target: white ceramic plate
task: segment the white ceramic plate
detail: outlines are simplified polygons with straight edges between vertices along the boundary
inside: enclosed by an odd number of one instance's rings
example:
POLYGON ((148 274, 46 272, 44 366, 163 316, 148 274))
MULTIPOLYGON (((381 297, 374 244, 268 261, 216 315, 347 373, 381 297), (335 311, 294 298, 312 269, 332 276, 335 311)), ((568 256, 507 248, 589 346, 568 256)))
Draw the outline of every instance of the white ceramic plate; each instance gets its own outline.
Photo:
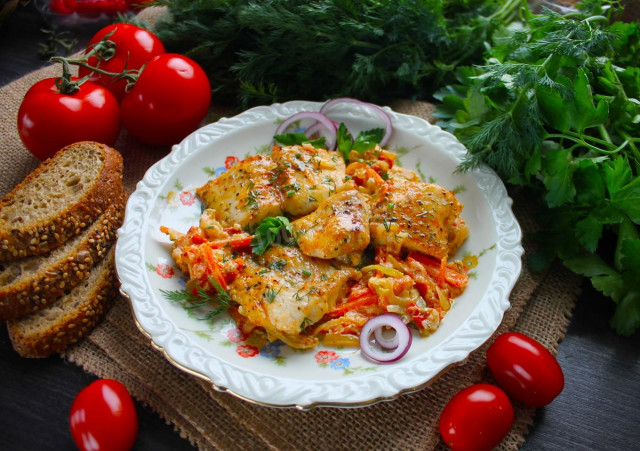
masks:
MULTIPOLYGON (((419 118, 386 110, 393 119, 394 135, 387 147, 398 154, 402 166, 416 170, 423 178, 455 191, 465 206, 462 215, 470 229, 469 238, 455 257, 470 254, 479 255, 479 265, 472 271, 467 289, 455 302, 437 332, 427 338, 415 337, 409 353, 398 362, 386 365, 375 364, 363 358, 358 350, 321 348, 300 352, 280 343, 264 344, 245 340, 227 315, 208 321, 165 298, 160 290, 178 290, 184 287, 185 279, 170 257, 170 240, 158 230, 161 224, 183 231, 198 223, 201 206, 193 192, 211 177, 222 172, 235 158, 242 159, 251 154, 268 151, 277 123, 298 111, 320 109, 321 103, 295 101, 251 109, 235 117, 222 119, 198 130, 174 147, 169 155, 150 168, 129 199, 124 223, 119 232, 116 250, 117 269, 123 294, 130 299, 138 326, 164 354, 177 367, 210 381, 218 389, 260 404, 304 408, 319 406, 364 406, 422 388, 452 365, 462 362, 494 333, 510 305, 508 297, 521 271, 521 230, 511 210, 511 202, 502 183, 492 170, 484 166, 464 174, 455 171, 467 151, 453 136, 419 118)), ((345 122, 353 132, 379 126, 374 115, 360 105, 341 104, 331 111, 332 119, 345 122)))

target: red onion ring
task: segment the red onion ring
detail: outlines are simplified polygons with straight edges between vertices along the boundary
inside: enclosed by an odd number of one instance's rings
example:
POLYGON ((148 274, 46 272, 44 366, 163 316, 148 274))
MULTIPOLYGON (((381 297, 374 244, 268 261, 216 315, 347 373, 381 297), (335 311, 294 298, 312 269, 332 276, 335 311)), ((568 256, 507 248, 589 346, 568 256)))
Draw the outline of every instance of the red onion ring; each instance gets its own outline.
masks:
POLYGON ((337 138, 337 127, 335 127, 331 130, 327 129, 327 128, 323 122, 316 122, 316 123, 307 128, 304 133, 310 138, 316 134, 320 136, 325 138, 325 146, 327 150, 334 150, 336 144, 337 138))
POLYGON ((391 117, 381 108, 377 105, 352 98, 344 97, 332 99, 323 104, 319 111, 321 113, 326 115, 327 111, 337 104, 342 103, 352 103, 364 106, 370 109, 382 119, 384 123, 384 135, 380 143, 380 147, 385 147, 391 138, 393 130, 391 117))
MULTIPOLYGON (((360 336, 360 347, 364 356, 378 363, 391 363, 396 361, 403 357, 408 351, 412 342, 412 335, 410 330, 407 325, 403 322, 400 316, 391 313, 387 313, 372 318, 366 322, 361 331, 360 336), (383 346, 382 343, 374 342, 370 339, 373 333, 375 337, 375 331, 384 327, 390 327, 396 331, 396 336, 398 341, 398 345, 390 351, 383 346)), ((386 345, 388 340, 384 340, 386 345)))
POLYGON ((373 333, 376 343, 382 347, 386 349, 394 349, 398 347, 399 343, 399 336, 395 329, 391 329, 394 331, 393 336, 389 337, 385 336, 385 327, 380 327, 375 329, 374 329, 373 333))
POLYGON ((333 122, 321 112, 303 111, 294 114, 283 121, 277 128, 275 133, 276 135, 283 134, 289 125, 297 121, 305 119, 313 119, 317 122, 312 124, 312 128, 317 123, 321 123, 327 129, 327 135, 324 135, 327 143, 326 147, 332 150, 337 140, 337 131, 333 122))

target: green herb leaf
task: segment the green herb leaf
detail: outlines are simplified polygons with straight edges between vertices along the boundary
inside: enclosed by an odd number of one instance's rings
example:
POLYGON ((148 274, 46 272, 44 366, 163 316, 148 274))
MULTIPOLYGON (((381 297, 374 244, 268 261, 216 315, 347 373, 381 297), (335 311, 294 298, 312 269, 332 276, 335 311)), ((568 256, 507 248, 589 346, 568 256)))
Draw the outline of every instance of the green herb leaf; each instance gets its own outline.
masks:
POLYGON ((310 139, 306 134, 302 133, 288 133, 284 134, 274 135, 274 140, 279 143, 286 146, 301 145, 305 143, 309 143, 313 146, 317 148, 324 148, 326 145, 326 138, 322 137, 315 139, 310 139))
POLYGON ((269 246, 276 242, 285 243, 290 244, 292 240, 293 230, 289 221, 286 217, 278 216, 276 217, 268 217, 263 220, 257 228, 251 241, 252 252, 258 255, 262 255, 267 250, 269 246))
POLYGON ((210 320, 224 312, 235 303, 232 299, 228 291, 223 288, 213 277, 209 277, 209 281, 215 289, 216 293, 210 294, 198 285, 195 293, 191 290, 160 290, 162 294, 166 299, 179 304, 197 318, 203 320, 210 320), (198 310, 203 310, 199 316, 193 313, 198 310))
POLYGON ((342 154, 345 161, 349 161, 349 155, 352 150, 362 153, 373 148, 380 143, 384 135, 384 130, 381 128, 377 128, 360 132, 354 140, 353 137, 344 123, 340 123, 337 132, 337 150, 342 154))
POLYGON ((337 133, 337 150, 342 154, 345 161, 348 161, 350 152, 352 148, 352 143, 353 137, 349 132, 345 124, 341 122, 338 128, 337 133))
POLYGON ((354 141, 352 146, 352 150, 356 150, 358 152, 363 153, 368 150, 373 148, 382 141, 384 135, 384 131, 382 128, 370 129, 372 130, 363 131, 359 133, 354 141))
POLYGON ((640 326, 640 292, 636 291, 628 293, 618 304, 610 321, 611 326, 615 329, 618 334, 625 336, 631 336, 640 326))
POLYGON ((546 198, 548 205, 551 207, 559 206, 572 200, 576 194, 576 190, 572 180, 573 168, 570 164, 571 156, 570 152, 564 148, 558 150, 550 151, 546 154, 544 162, 544 167, 546 174, 544 182, 548 192, 546 198))

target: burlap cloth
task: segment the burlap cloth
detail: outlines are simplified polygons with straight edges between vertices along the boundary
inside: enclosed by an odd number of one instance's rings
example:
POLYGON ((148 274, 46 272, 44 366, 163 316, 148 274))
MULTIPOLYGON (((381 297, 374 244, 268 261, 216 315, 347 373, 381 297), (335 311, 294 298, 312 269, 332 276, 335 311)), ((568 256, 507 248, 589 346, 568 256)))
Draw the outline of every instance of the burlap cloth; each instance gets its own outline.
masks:
MULTIPOLYGON (((308 411, 262 407, 213 390, 209 383, 175 368, 135 326, 128 301, 119 296, 102 323, 82 342, 65 352, 63 357, 99 377, 112 378, 122 381, 138 401, 155 411, 183 437, 200 449, 280 449, 284 450, 377 449, 427 450, 443 448, 437 429, 438 416, 446 403, 460 389, 482 380, 491 382, 485 363, 486 344, 472 354, 465 364, 454 367, 426 388, 415 393, 404 395, 393 401, 356 409, 320 408, 308 411)), ((555 352, 564 334, 580 288, 580 278, 558 266, 543 274, 533 274, 524 258, 522 276, 509 297, 512 305, 498 331, 518 330, 533 337, 555 352)), ((58 75, 58 67, 48 67, 32 73, 0 89, 0 194, 4 195, 39 164, 23 146, 16 131, 16 115, 22 97, 33 83, 45 77, 58 75)), ((150 166, 168 153, 168 149, 149 149, 135 143, 123 132, 115 146, 124 156, 124 185, 130 193, 150 166)), ((498 449, 516 449, 524 442, 526 433, 534 420, 535 410, 515 404, 516 415, 512 430, 498 449)), ((535 229, 534 213, 528 209, 530 203, 516 192, 512 192, 514 211, 524 232, 525 255, 533 249, 529 237, 535 229)), ((395 110, 430 119, 433 108, 430 104, 402 101, 391 105, 395 110)))

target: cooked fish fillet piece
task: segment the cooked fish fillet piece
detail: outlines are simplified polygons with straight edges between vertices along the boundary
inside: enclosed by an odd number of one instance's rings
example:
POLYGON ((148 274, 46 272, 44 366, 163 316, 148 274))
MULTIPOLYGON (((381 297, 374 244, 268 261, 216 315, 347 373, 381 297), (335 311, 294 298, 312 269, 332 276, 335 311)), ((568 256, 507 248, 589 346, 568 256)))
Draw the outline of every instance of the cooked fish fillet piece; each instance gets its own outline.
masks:
POLYGON ((251 227, 258 224, 265 218, 271 216, 277 216, 282 214, 282 197, 279 190, 275 187, 273 180, 276 164, 271 157, 264 155, 254 155, 243 160, 216 178, 196 190, 198 196, 215 212, 214 217, 223 227, 231 227, 237 224, 243 227, 251 227))
POLYGON ((279 339, 295 348, 309 348, 318 344, 318 338, 302 335, 306 328, 320 320, 326 313, 334 308, 337 300, 346 294, 348 280, 359 278, 360 274, 355 268, 338 265, 334 262, 317 259, 305 255, 296 247, 286 247, 273 245, 261 256, 253 255, 245 260, 245 265, 238 270, 238 274, 229 286, 229 292, 234 301, 239 304, 239 313, 257 326, 264 328, 271 340, 279 339))
POLYGON ((404 168, 395 164, 387 173, 389 180, 406 181, 410 181, 419 182, 420 178, 416 172, 412 170, 404 168))
POLYGON ((331 259, 363 251, 368 245, 370 241, 369 223, 371 212, 366 196, 357 190, 353 189, 342 191, 323 201, 315 211, 293 222, 292 225, 297 242, 302 252, 307 255, 324 259, 331 259))
POLYGON ((454 193, 438 185, 420 182, 393 180, 387 182, 381 192, 382 196, 372 208, 371 235, 373 242, 378 246, 385 246, 393 252, 399 252, 401 248, 411 249, 441 259, 455 252, 468 235, 468 229, 460 214, 464 206, 456 198, 454 193))
POLYGON ((277 181, 283 200, 283 211, 294 216, 300 216, 310 213, 316 209, 320 203, 340 189, 344 182, 345 172, 345 166, 343 158, 336 152, 332 152, 308 145, 285 147, 274 149, 272 157, 278 166, 277 173, 277 181))

